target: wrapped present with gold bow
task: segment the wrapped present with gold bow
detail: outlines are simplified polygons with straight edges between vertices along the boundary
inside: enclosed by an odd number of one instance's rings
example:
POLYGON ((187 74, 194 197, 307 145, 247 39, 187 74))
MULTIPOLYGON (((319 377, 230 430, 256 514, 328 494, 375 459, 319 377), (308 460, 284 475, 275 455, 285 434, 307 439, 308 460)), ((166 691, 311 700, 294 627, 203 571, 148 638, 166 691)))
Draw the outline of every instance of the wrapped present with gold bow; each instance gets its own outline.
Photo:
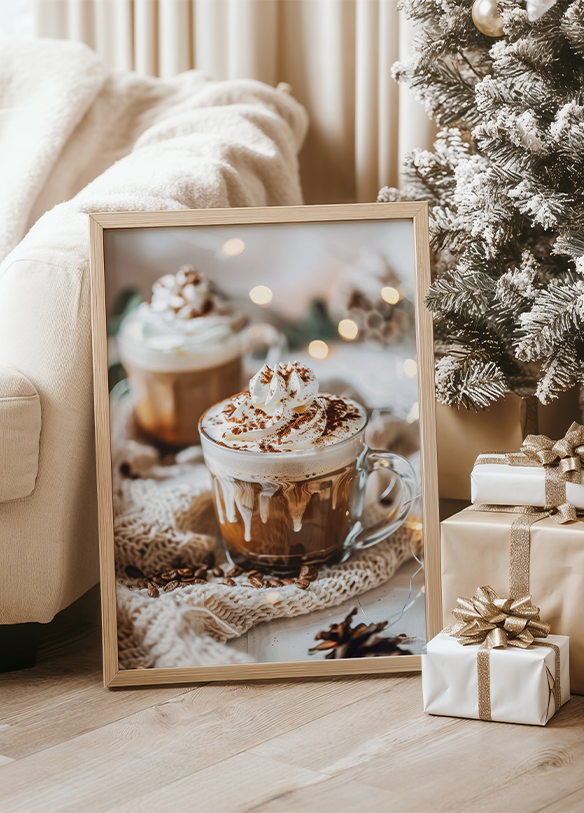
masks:
POLYGON ((545 511, 523 507, 483 506, 470 507, 441 522, 441 569, 443 624, 449 626, 455 619, 452 612, 459 596, 472 596, 477 584, 489 583, 499 595, 510 596, 513 601, 529 594, 536 596, 542 617, 549 623, 554 634, 570 637, 571 691, 584 695, 584 520, 559 525, 556 517, 545 511))
POLYGON ((549 634, 550 625, 540 619, 540 610, 532 604, 530 595, 502 599, 491 586, 477 588, 472 598, 458 597, 452 614, 457 621, 429 642, 422 657, 422 674, 424 710, 432 714, 543 726, 570 697, 569 652, 569 637, 549 634))
POLYGON ((503 454, 482 454, 477 458, 471 476, 471 500, 473 504, 482 504, 516 506, 536 506, 548 509, 557 509, 562 521, 575 520, 577 509, 584 510, 584 476, 582 466, 584 459, 584 426, 574 422, 564 437, 556 441, 544 435, 528 435, 518 452, 503 454))

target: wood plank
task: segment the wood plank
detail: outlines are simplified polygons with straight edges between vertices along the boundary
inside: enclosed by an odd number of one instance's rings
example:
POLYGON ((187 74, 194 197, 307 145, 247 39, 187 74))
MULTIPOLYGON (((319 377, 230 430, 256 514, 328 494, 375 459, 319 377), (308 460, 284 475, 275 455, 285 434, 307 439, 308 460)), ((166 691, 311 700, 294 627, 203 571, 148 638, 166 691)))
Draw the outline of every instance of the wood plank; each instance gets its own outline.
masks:
MULTIPOLYGON (((287 731, 381 691, 386 696, 397 689, 403 679, 367 677, 334 682, 302 681, 204 686, 183 695, 2 767, 2 804, 12 813, 33 811, 37 800, 42 799, 43 810, 78 811, 85 808, 95 813, 132 801, 138 788, 145 795, 287 731)), ((134 694, 124 692, 123 697, 134 694)))
POLYGON ((556 802, 539 809, 538 813, 580 813, 580 811, 584 810, 584 787, 583 787, 564 797, 556 802))
POLYGON ((232 813, 236 810, 265 810, 267 804, 287 796, 301 788, 310 795, 312 788, 322 782, 326 783, 328 776, 303 768, 284 766, 280 763, 247 753, 242 753, 145 795, 136 797, 122 805, 112 809, 110 813, 148 813, 157 808, 162 800, 165 807, 176 813, 190 813, 194 810, 218 813, 232 813))
POLYGON ((186 687, 162 687, 142 689, 134 692, 114 692, 103 689, 100 630, 94 626, 79 625, 58 617, 51 624, 42 639, 35 668, 0 675, 0 753, 16 760, 73 738, 190 690, 186 687))
POLYGON ((399 693, 392 697, 380 693, 332 713, 317 723, 309 723, 252 749, 251 753, 266 756, 290 765, 304 767, 391 792, 395 789, 396 776, 403 788, 416 788, 415 794, 400 800, 400 810, 460 810, 469 811, 497 810, 536 811, 581 787, 584 756, 584 698, 574 697, 546 727, 495 724, 425 715, 422 710, 420 680, 413 676, 401 681, 399 693), (399 696, 399 705, 390 702, 399 696))

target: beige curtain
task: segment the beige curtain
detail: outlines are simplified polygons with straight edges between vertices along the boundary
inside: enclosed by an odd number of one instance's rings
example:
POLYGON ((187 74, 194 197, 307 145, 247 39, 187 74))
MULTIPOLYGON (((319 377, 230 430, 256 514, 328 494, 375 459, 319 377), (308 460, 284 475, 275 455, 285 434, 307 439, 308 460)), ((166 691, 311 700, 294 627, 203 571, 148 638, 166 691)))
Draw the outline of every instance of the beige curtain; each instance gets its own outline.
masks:
POLYGON ((306 202, 373 201, 381 185, 399 185, 399 169, 404 153, 417 146, 430 147, 435 130, 407 87, 398 86, 391 78, 391 64, 408 55, 413 31, 396 6, 396 0, 34 0, 36 35, 81 40, 96 49, 111 67, 164 77, 192 68, 200 69, 215 79, 254 78, 270 84, 289 83, 296 98, 306 106, 312 123, 300 160, 306 202))

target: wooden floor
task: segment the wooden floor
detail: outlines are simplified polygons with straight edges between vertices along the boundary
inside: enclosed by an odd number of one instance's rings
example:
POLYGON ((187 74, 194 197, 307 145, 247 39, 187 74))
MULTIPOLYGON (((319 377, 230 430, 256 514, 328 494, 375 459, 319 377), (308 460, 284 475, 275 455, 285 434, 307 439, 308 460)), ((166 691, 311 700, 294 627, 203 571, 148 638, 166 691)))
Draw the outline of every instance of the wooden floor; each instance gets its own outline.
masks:
POLYGON ((574 697, 545 728, 503 725, 427 716, 423 713, 419 675, 236 685, 223 684, 155 689, 104 690, 101 686, 99 629, 70 618, 59 618, 49 625, 36 668, 0 676, 0 807, 1 813, 71 811, 75 813, 154 811, 277 813, 386 813, 400 811, 514 811, 545 811, 549 813, 584 810, 584 697, 574 697))

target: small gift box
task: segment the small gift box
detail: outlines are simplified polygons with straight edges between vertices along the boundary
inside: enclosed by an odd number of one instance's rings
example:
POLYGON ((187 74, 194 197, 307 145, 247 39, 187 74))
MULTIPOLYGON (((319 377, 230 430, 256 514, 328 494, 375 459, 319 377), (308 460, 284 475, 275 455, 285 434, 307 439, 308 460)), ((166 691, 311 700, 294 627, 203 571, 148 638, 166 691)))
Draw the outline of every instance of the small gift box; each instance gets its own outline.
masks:
POLYGON ((472 596, 477 584, 488 582, 500 595, 516 596, 528 593, 536 595, 542 615, 550 624, 555 634, 570 636, 571 688, 575 694, 584 694, 584 626, 582 622, 584 611, 584 523, 579 521, 560 525, 551 517, 540 514, 523 514, 474 510, 470 507, 441 522, 441 568, 443 625, 452 623, 451 609, 459 596, 472 596))
MULTIPOLYGON (((490 719, 495 721, 539 725, 545 725, 555 712, 555 651, 549 648, 534 645, 526 649, 492 649, 489 654, 489 669, 490 719)), ((479 719, 479 676, 477 664, 478 646, 462 646, 448 634, 440 633, 427 644, 427 653, 422 655, 422 677, 424 710, 431 714, 479 719)), ((545 640, 558 646, 560 653, 560 701, 563 705, 570 696, 568 637, 551 635, 545 640)))
POLYGON ((582 461, 584 457, 584 427, 574 422, 564 437, 556 442, 544 435, 528 435, 523 443, 519 452, 504 454, 483 454, 478 457, 471 474, 471 500, 473 504, 482 504, 520 506, 539 506, 547 508, 561 508, 563 521, 576 518, 576 509, 584 509, 584 486, 582 474, 582 461))
POLYGON ((477 589, 472 598, 458 598, 453 614, 457 622, 430 641, 422 658, 422 673, 424 710, 433 714, 543 726, 570 697, 569 672, 569 637, 549 635, 550 625, 539 618, 539 609, 532 604, 529 595, 513 599, 500 597, 489 585, 477 589))

